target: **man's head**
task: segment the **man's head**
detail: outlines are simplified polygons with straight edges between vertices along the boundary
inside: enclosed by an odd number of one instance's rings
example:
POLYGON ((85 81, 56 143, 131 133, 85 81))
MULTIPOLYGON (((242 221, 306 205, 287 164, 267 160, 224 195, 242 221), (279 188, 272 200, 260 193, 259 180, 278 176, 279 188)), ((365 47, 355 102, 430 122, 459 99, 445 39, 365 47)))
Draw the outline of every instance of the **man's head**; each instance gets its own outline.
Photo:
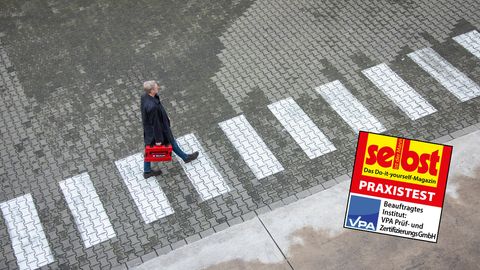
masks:
POLYGON ((145 81, 143 84, 144 89, 145 93, 146 93, 152 96, 155 96, 158 92, 160 88, 159 84, 155 81, 153 80, 149 80, 151 81, 145 81))

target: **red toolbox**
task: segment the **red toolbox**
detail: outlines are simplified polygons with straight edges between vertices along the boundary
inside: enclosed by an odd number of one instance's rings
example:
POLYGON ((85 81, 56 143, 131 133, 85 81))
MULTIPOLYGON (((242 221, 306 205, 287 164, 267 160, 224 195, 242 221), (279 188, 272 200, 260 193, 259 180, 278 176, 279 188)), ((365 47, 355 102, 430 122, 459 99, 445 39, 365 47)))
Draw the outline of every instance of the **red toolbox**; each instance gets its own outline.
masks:
POLYGON ((170 145, 163 145, 159 146, 155 145, 153 146, 147 145, 145 148, 144 161, 149 162, 156 162, 171 161, 172 159, 172 146, 170 145))

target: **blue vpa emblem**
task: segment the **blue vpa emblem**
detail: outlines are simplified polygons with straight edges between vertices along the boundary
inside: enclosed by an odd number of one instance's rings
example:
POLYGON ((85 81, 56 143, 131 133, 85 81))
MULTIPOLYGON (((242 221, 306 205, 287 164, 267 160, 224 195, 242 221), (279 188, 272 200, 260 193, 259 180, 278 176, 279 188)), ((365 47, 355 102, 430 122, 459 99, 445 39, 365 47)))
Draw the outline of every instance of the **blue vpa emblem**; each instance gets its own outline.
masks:
POLYGON ((379 213, 381 201, 380 200, 363 197, 359 196, 351 195, 350 200, 346 222, 346 227, 364 230, 375 231, 376 229, 379 213))

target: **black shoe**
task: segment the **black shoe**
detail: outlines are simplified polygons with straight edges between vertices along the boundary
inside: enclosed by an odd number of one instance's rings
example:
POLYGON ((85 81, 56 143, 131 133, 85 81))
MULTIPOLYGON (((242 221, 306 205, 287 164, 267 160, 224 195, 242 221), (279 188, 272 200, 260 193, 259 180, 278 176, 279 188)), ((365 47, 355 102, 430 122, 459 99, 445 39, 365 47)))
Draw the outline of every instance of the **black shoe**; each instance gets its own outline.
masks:
POLYGON ((153 176, 158 176, 162 174, 162 171, 160 170, 153 170, 147 173, 144 172, 143 175, 145 179, 146 179, 153 176))
POLYGON ((187 158, 183 161, 186 163, 188 163, 196 159, 197 159, 197 158, 199 154, 199 152, 197 151, 187 156, 187 158))

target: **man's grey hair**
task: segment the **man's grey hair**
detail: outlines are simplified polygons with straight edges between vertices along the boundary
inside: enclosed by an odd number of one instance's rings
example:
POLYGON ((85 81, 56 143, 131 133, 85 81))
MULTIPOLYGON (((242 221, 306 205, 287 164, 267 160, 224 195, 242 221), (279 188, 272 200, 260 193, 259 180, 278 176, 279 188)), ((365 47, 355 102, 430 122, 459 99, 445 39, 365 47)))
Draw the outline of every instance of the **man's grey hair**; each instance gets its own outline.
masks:
POLYGON ((148 80, 150 81, 145 81, 143 84, 144 91, 145 91, 148 95, 153 88, 154 88, 157 83, 155 80, 148 80))

